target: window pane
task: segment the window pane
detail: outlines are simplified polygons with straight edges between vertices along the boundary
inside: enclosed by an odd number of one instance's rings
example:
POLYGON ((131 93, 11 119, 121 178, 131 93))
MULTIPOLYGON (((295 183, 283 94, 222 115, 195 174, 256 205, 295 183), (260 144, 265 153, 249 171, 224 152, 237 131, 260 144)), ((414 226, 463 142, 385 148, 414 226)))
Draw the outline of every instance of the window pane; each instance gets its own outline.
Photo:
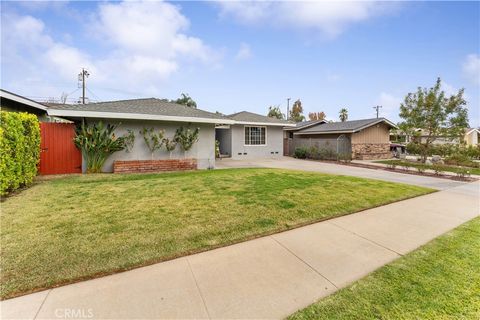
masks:
POLYGON ((266 128, 262 127, 245 127, 245 145, 265 145, 266 143, 266 128))

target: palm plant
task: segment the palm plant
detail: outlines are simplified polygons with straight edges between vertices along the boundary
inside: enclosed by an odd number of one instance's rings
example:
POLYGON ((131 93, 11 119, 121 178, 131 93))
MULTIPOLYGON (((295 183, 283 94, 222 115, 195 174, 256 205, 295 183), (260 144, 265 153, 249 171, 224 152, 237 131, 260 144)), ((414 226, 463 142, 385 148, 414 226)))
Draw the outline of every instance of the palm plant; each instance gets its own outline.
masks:
POLYGON ((194 128, 196 129, 192 130, 189 128, 186 129, 182 127, 181 127, 176 130, 176 131, 174 139, 176 142, 180 144, 185 152, 185 156, 187 151, 191 149, 194 143, 198 141, 199 135, 199 128, 194 128))
POLYGON ((112 125, 110 124, 104 125, 101 121, 92 125, 88 125, 84 122, 76 128, 76 135, 74 139, 74 143, 81 151, 87 165, 87 173, 97 173, 101 172, 103 165, 108 157, 115 152, 123 150, 125 147, 125 137, 116 137, 114 132, 118 125, 112 125))
POLYGON ((347 121, 348 117, 348 110, 346 108, 342 108, 339 113, 339 117, 341 121, 342 122, 343 122, 347 121))
POLYGON ((165 148, 169 153, 169 158, 171 158, 172 151, 176 148, 177 144, 177 142, 174 138, 172 139, 165 138, 163 139, 163 143, 165 147, 165 148))

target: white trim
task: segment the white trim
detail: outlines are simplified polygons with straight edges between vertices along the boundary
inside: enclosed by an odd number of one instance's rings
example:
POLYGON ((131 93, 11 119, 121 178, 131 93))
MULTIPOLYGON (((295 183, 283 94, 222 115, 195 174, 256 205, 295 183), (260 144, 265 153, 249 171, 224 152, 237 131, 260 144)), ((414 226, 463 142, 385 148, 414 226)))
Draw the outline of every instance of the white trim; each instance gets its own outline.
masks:
POLYGON ((48 109, 47 106, 43 105, 39 103, 24 97, 19 96, 15 94, 10 93, 3 90, 0 90, 0 97, 11 100, 35 108, 45 111, 48 109))
POLYGON ((285 123, 277 123, 259 122, 240 121, 233 120, 235 124, 240 124, 254 126, 277 126, 288 127, 292 127, 296 126, 295 124, 285 123))
POLYGON ((264 147, 268 145, 267 140, 267 126, 246 125, 245 125, 243 128, 243 133, 244 147, 264 147), (247 127, 251 128, 252 127, 265 128, 265 144, 246 144, 245 137, 245 128, 247 128, 247 127))
POLYGON ((472 129, 466 132, 465 135, 469 135, 471 133, 475 131, 480 134, 480 131, 476 128, 472 128, 472 129))
POLYGON ((235 124, 234 120, 226 119, 213 119, 207 118, 187 117, 175 116, 155 115, 149 114, 127 113, 103 112, 91 111, 69 110, 48 108, 50 109, 47 109, 48 115, 55 116, 72 117, 76 117, 83 118, 81 117, 94 118, 121 119, 140 120, 151 120, 166 121, 181 122, 204 123, 227 124, 235 124))
POLYGON ((296 128, 296 124, 294 128, 287 128, 283 130, 287 131, 290 131, 301 130, 320 124, 327 123, 327 121, 323 120, 317 120, 316 122, 296 128))
POLYGON ((331 131, 311 132, 295 132, 292 134, 297 135, 312 135, 316 134, 320 135, 329 134, 348 133, 355 133, 355 131, 351 130, 348 131, 344 130, 337 131, 339 130, 335 131, 331 131))

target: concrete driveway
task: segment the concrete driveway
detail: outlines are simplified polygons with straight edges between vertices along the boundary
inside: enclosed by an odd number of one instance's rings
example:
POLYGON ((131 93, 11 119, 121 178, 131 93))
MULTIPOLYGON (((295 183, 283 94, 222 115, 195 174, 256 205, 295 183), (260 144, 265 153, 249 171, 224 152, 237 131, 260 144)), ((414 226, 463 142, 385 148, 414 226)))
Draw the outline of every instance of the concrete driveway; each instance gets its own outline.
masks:
POLYGON ((0 302, 2 319, 56 319, 60 318, 137 319, 275 319, 282 318, 326 296, 467 221, 480 215, 479 196, 480 185, 478 181, 473 183, 463 183, 439 179, 395 174, 378 171, 289 159, 275 161, 266 160, 253 163, 222 161, 222 167, 257 166, 287 168, 364 176, 391 181, 410 183, 444 189, 440 192, 402 201, 261 238, 113 275, 48 290, 0 302))
POLYGON ((444 190, 463 185, 464 182, 432 177, 392 172, 381 170, 363 168, 330 163, 307 160, 302 160, 289 157, 282 157, 277 159, 238 160, 232 160, 227 158, 216 161, 216 168, 220 169, 231 168, 259 167, 268 168, 277 168, 318 172, 332 174, 354 176, 387 181, 414 185, 433 188, 439 190, 444 190))

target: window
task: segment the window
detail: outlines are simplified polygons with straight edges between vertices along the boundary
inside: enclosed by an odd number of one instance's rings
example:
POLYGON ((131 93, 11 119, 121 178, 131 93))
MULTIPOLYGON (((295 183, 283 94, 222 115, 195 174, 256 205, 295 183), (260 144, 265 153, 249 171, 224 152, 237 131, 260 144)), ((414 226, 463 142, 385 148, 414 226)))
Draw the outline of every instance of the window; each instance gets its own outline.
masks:
POLYGON ((245 129, 245 145, 266 145, 266 127, 260 127, 246 126, 245 129))

